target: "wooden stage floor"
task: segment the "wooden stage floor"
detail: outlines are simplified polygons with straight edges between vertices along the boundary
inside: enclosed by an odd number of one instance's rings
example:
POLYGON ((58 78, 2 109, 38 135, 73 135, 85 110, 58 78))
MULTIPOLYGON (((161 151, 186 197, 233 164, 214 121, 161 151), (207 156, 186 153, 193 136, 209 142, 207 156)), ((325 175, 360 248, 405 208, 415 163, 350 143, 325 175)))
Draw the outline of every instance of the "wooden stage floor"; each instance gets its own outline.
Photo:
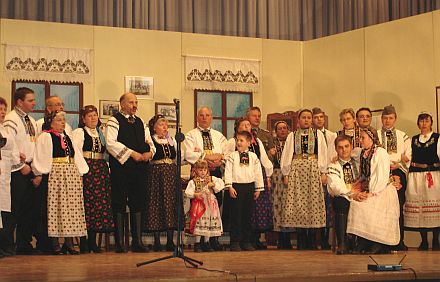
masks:
MULTIPOLYGON (((398 272, 375 272, 367 271, 367 264, 373 262, 365 255, 352 255, 338 256, 328 251, 284 251, 274 250, 232 253, 228 251, 212 253, 195 253, 186 250, 186 255, 204 262, 203 266, 210 269, 225 270, 237 274, 238 281, 357 281, 411 280, 415 278, 436 281, 440 281, 440 252, 421 252, 414 250, 407 252, 407 256, 403 263, 404 268, 413 268, 416 274, 409 270, 405 270, 398 272)), ((161 257, 171 254, 166 252, 158 253, 151 252, 146 254, 136 254, 132 253, 122 254, 109 253, 74 256, 18 256, 0 259, 0 281, 7 281, 178 281, 236 281, 236 276, 227 273, 209 272, 204 270, 186 268, 182 260, 176 258, 137 268, 136 263, 161 257)), ((374 258, 380 263, 397 263, 404 253, 400 252, 392 255, 375 255, 374 258)))

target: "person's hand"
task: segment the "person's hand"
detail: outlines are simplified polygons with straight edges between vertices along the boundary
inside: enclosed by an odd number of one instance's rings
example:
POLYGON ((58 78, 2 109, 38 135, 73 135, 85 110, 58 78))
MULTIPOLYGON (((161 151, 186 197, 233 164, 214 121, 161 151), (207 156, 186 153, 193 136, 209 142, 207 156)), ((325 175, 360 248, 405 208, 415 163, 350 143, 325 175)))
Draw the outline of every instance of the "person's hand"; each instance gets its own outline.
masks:
POLYGON ((37 176, 31 180, 34 187, 38 187, 41 183, 42 179, 42 176, 37 176))
POLYGON ((395 187, 397 191, 401 189, 402 187, 401 181, 399 176, 395 175, 393 175, 392 178, 393 182, 392 183, 394 187, 395 187))
POLYGON ((194 193, 194 197, 198 199, 202 199, 203 197, 202 193, 194 193))
POLYGON ((133 151, 130 156, 132 158, 133 158, 134 161, 139 162, 143 161, 144 159, 143 155, 135 151, 133 151))
POLYGON ((19 156, 21 162, 25 162, 26 158, 26 155, 24 153, 20 153, 19 156))
POLYGON ((208 188, 214 188, 215 187, 215 183, 211 181, 211 182, 208 183, 208 188))
POLYGON ((268 191, 272 190, 271 189, 272 184, 271 183, 271 179, 269 176, 267 179, 266 177, 268 191))
POLYGON ((399 163, 395 162, 393 162, 390 166, 390 170, 395 170, 399 168, 400 167, 399 163))
POLYGON ((320 176, 321 179, 321 183, 324 185, 328 184, 327 183, 327 175, 325 174, 321 174, 321 178, 320 176))
POLYGON ((283 184, 286 186, 288 186, 289 178, 288 176, 283 176, 283 184))
POLYGON ((330 162, 335 164, 337 162, 338 158, 338 156, 334 156, 331 160, 332 161, 330 162))
POLYGON ((31 173, 31 169, 29 165, 27 164, 25 164, 20 170, 21 174, 23 175, 27 175, 31 173))
POLYGON ((410 160, 405 154, 402 154, 401 157, 401 161, 406 163, 407 162, 411 161, 410 160))
POLYGON ((355 192, 361 192, 362 189, 362 185, 360 179, 359 179, 354 183, 352 185, 352 191, 355 192))
POLYGON ((268 150, 268 154, 271 156, 274 156, 276 153, 276 148, 274 147, 268 150))
POLYGON ((229 187, 229 193, 230 197, 235 199, 236 197, 237 199, 237 192, 233 187, 229 187))
POLYGON ((369 197, 369 193, 365 192, 357 192, 352 195, 352 199, 359 202, 365 201, 369 197))
POLYGON ((152 152, 146 152, 142 154, 143 160, 144 162, 148 162, 152 157, 152 152))
POLYGON ((256 191, 255 193, 254 191, 254 200, 257 200, 258 199, 260 195, 260 191, 256 191))

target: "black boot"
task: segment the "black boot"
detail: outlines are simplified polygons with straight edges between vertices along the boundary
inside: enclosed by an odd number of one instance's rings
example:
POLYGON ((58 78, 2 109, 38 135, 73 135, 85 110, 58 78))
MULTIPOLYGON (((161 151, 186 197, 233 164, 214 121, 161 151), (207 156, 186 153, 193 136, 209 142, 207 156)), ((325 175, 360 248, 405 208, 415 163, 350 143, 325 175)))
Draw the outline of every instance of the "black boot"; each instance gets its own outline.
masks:
POLYGON ((307 231, 307 249, 312 250, 317 250, 316 237, 316 229, 314 228, 308 228, 307 231))
POLYGON ((52 238, 51 237, 52 245, 52 255, 62 255, 63 253, 59 244, 59 239, 56 237, 52 238))
POLYGON ((162 247, 160 240, 160 232, 154 232, 154 241, 153 250, 154 252, 158 252, 162 251, 163 248, 162 247))
POLYGON ((81 253, 73 249, 73 238, 71 237, 68 238, 64 238, 64 243, 61 249, 61 252, 65 254, 75 255, 79 255, 81 253))
POLYGON ((284 249, 288 250, 292 250, 293 248, 291 241, 291 233, 289 232, 283 232, 284 234, 284 249))
POLYGON ((96 232, 92 231, 88 231, 88 246, 89 252, 97 253, 101 253, 103 251, 97 246, 96 239, 96 232))
POLYGON ((440 232, 440 228, 436 227, 438 228, 434 228, 433 231, 432 248, 433 251, 440 251, 439 236, 440 232))
POLYGON ((167 232, 167 236, 166 251, 174 251, 175 247, 174 240, 173 242, 174 236, 174 231, 172 230, 168 230, 167 232))
POLYGON ((337 244, 338 248, 336 253, 339 255, 347 254, 348 252, 347 239, 346 233, 347 221, 347 215, 343 214, 337 214, 335 217, 337 244))
POLYGON ((326 227, 320 229, 321 241, 321 250, 330 250, 331 248, 331 247, 328 241, 329 241, 329 237, 330 229, 326 227))
POLYGON ((143 253, 148 252, 148 248, 145 247, 142 242, 141 221, 141 212, 135 212, 137 213, 130 212, 130 223, 132 240, 131 245, 131 251, 134 252, 139 253, 143 253))
POLYGON ((302 228, 297 228, 297 250, 306 250, 307 248, 307 244, 306 229, 302 228))
POLYGON ((219 243, 218 238, 220 237, 210 237, 209 240, 210 247, 215 251, 223 251, 223 246, 219 243))
POLYGON ((277 248, 278 249, 284 249, 285 247, 285 233, 283 232, 276 232, 278 233, 277 248))
POLYGON ((90 253, 90 251, 88 245, 88 241, 86 237, 85 236, 81 236, 83 237, 80 237, 80 253, 83 254, 90 253))
POLYGON ((114 236, 115 240, 115 252, 118 253, 126 253, 127 251, 125 248, 123 240, 124 236, 125 220, 124 221, 125 215, 125 214, 118 212, 114 214, 115 228, 114 236))
POLYGON ((262 232, 255 232, 255 244, 256 250, 265 250, 267 249, 267 245, 264 243, 260 241, 261 233, 262 232))
POLYGON ((428 245, 427 235, 427 231, 420 231, 421 239, 422 240, 420 246, 418 248, 419 251, 424 251, 428 250, 429 246, 428 245))

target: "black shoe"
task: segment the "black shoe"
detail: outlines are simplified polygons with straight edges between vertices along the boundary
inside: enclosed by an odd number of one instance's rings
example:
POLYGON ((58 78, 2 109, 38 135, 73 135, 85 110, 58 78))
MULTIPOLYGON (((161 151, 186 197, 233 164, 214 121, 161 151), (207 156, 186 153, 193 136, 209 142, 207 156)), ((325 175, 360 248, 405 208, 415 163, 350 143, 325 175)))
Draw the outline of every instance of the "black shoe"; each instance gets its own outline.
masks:
POLYGON ((51 255, 64 255, 64 253, 61 248, 58 247, 57 249, 53 250, 52 249, 51 255))
POLYGON ((267 250, 267 245, 266 245, 260 241, 258 239, 255 243, 255 248, 253 249, 260 250, 267 250))
POLYGON ((88 242, 87 238, 83 236, 84 237, 80 237, 80 253, 83 254, 90 253, 89 247, 88 246, 88 242))
POLYGON ((251 243, 243 243, 241 247, 242 250, 245 251, 254 251, 256 250, 252 245, 251 243))
POLYGON ((102 253, 102 249, 95 245, 96 246, 89 246, 89 252, 98 253, 102 253))
POLYGON ((392 248, 393 250, 398 251, 408 251, 408 247, 403 243, 405 242, 400 242, 400 243, 392 248))
POLYGON ((138 253, 145 253, 149 252, 148 248, 145 246, 144 246, 138 242, 132 242, 131 247, 131 252, 138 253))
POLYGON ((209 240, 210 247, 215 251, 223 251, 223 246, 219 243, 218 238, 219 237, 211 237, 209 240))
POLYGON ((241 251, 241 250, 240 246, 238 242, 231 242, 230 247, 230 251, 237 252, 237 251, 241 251))
POLYGON ((201 244, 201 248, 203 252, 211 252, 215 251, 211 248, 210 244, 205 242, 206 243, 201 244))
POLYGON ((432 251, 440 251, 440 246, 438 242, 433 242, 432 249, 432 251))
POLYGON ((418 251, 427 251, 429 248, 428 244, 429 243, 425 242, 422 241, 418 248, 418 251))
POLYGON ((194 252, 201 252, 203 251, 201 245, 200 241, 199 243, 195 243, 194 246, 194 252))
POLYGON ((39 250, 31 248, 32 249, 18 249, 17 247, 16 254, 17 255, 43 255, 43 253, 39 250))
POLYGON ((62 246, 61 251, 63 254, 78 255, 81 253, 77 251, 72 248, 67 246, 68 245, 63 245, 63 248, 62 246))
POLYGON ((16 255, 15 254, 15 252, 10 248, 2 248, 4 249, 0 249, 0 253, 7 257, 12 256, 16 255))

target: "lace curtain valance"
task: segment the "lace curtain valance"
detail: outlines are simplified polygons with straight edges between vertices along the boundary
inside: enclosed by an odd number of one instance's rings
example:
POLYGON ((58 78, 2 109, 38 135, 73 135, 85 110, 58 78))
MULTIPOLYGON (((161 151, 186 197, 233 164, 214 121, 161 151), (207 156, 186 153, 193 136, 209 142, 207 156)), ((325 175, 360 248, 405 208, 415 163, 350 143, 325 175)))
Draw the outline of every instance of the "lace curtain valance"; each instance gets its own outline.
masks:
POLYGON ((89 82, 91 78, 91 49, 58 48, 38 46, 6 45, 5 52, 5 62, 4 64, 6 77, 10 80, 26 79, 27 80, 41 80, 71 82, 89 82))
POLYGON ((222 90, 223 91, 235 91, 258 92, 260 87, 260 61, 254 60, 219 58, 192 56, 185 56, 185 86, 190 89, 222 90))

